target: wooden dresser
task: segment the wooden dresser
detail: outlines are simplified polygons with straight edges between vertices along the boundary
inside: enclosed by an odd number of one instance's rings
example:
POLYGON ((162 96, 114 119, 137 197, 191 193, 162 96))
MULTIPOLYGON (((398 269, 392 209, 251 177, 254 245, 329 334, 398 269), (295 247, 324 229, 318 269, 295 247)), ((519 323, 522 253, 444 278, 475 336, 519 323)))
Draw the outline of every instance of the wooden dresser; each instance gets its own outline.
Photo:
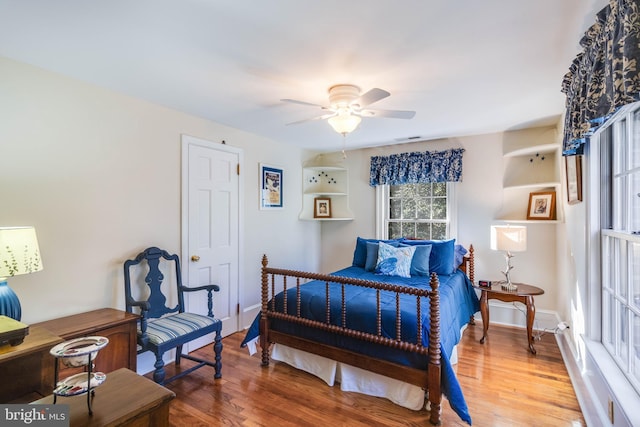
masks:
MULTIPOLYGON (((104 308, 87 312, 55 319, 35 324, 33 326, 41 327, 60 337, 65 341, 76 338, 87 336, 103 336, 109 339, 109 344, 102 350, 98 354, 95 361, 95 370, 107 373, 120 368, 126 368, 136 372, 137 321, 139 316, 123 311, 111 308, 104 308)), ((60 377, 67 375, 61 371, 60 377)))
MULTIPOLYGON (((0 403, 24 403, 32 401, 52 392, 55 374, 54 369, 56 359, 49 354, 49 350, 58 343, 76 338, 87 336, 103 336, 109 339, 109 344, 99 352, 95 360, 95 371, 108 373, 124 367, 136 372, 137 342, 137 321, 139 316, 112 308, 104 308, 87 312, 55 319, 30 325, 30 331, 22 344, 13 347, 8 345, 0 346, 0 403)), ((60 363, 59 380, 78 372, 82 372, 82 368, 66 368, 60 363)))
POLYGON ((49 353, 49 349, 64 340, 43 328, 30 326, 29 333, 21 344, 14 346, 7 344, 0 346, 0 403, 25 403, 49 393, 53 390, 54 376, 54 359, 49 353))

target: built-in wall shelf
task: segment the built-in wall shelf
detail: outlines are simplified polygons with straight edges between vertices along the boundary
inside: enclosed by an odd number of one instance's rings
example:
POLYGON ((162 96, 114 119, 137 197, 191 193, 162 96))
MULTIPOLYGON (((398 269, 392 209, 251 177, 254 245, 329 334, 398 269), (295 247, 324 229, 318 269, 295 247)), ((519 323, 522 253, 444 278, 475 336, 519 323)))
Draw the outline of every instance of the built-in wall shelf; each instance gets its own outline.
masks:
POLYGON ((559 143, 555 143, 537 144, 532 146, 519 148, 506 152, 504 152, 503 157, 507 158, 508 157, 533 156, 537 154, 541 154, 555 153, 560 147, 559 143))
POLYGON ((561 183, 558 181, 550 181, 548 182, 535 182, 516 185, 511 185, 503 187, 505 191, 506 190, 530 189, 534 188, 535 189, 546 188, 555 190, 561 183))
POLYGON ((319 155, 303 165, 303 204, 299 219, 304 220, 327 221, 340 221, 353 220, 353 214, 349 208, 348 179, 348 169, 340 162, 335 162, 323 155, 319 155), (325 198, 330 200, 330 205, 331 217, 314 217, 315 202, 317 198, 325 198))
POLYGON ((502 221, 514 223, 539 223, 554 224, 562 221, 562 215, 561 204, 559 199, 561 191, 561 146, 557 137, 556 127, 541 127, 508 132, 504 135, 503 146, 503 204, 502 209, 496 219, 502 221), (555 220, 526 220, 530 193, 553 191, 556 195, 555 220))
POLYGON ((561 222, 562 221, 556 220, 526 220, 518 219, 500 218, 500 221, 502 221, 506 223, 516 224, 520 223, 525 224, 557 224, 561 222))
POLYGON ((346 196, 347 194, 348 193, 340 192, 320 191, 305 191, 304 194, 314 195, 319 194, 329 196, 346 196))
POLYGON ((355 219, 352 217, 348 217, 330 218, 304 218, 300 217, 299 219, 304 220, 323 221, 323 222, 328 221, 347 221, 355 219))

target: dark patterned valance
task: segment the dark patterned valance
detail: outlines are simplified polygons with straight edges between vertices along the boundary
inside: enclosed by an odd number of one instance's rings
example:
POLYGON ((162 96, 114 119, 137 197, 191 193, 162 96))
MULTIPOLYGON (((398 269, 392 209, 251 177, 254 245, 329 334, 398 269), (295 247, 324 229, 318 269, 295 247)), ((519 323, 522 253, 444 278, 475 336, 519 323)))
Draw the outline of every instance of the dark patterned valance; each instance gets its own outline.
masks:
POLYGON ((563 81, 562 90, 566 95, 566 112, 564 128, 563 155, 581 154, 587 138, 619 108, 640 99, 640 23, 640 0, 611 0, 609 5, 598 13, 596 22, 585 34, 580 43, 584 50, 575 58, 563 81))
POLYGON ((452 149, 447 151, 431 152, 420 152, 404 153, 387 156, 375 156, 371 157, 370 180, 370 186, 438 182, 457 182, 462 181, 462 156, 465 149, 452 149))

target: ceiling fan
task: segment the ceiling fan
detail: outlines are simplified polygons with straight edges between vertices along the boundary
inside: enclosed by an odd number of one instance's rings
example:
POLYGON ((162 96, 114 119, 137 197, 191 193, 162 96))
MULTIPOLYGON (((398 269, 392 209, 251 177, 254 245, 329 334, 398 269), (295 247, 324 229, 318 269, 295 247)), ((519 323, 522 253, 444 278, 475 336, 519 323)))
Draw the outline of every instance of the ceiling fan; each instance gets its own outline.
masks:
POLYGON ((318 107, 327 112, 319 116, 290 123, 287 124, 290 125, 316 120, 323 120, 327 119, 329 123, 335 131, 344 135, 351 132, 356 129, 360 122, 362 117, 380 117, 404 119, 410 119, 414 117, 416 111, 389 110, 371 109, 366 107, 389 96, 389 92, 378 88, 374 88, 363 94, 360 93, 361 89, 357 86, 349 84, 340 84, 329 87, 329 106, 325 106, 298 100, 290 99, 283 99, 280 101, 310 106, 318 107))

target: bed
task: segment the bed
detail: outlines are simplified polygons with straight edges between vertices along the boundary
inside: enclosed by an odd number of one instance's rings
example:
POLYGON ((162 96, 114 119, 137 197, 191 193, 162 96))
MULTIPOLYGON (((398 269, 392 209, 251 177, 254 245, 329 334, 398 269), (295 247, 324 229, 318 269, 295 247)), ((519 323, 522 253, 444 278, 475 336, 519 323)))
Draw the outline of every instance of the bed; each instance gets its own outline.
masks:
POLYGON ((356 369, 348 371, 348 376, 364 372, 419 389, 423 395, 420 408, 424 408, 425 395, 432 425, 439 425, 443 393, 459 417, 471 425, 471 420, 465 400, 451 364, 450 357, 459 341, 463 329, 480 307, 472 285, 474 270, 473 246, 464 258, 454 240, 440 241, 427 241, 407 239, 381 240, 357 238, 352 265, 328 275, 269 267, 266 254, 262 260, 262 289, 261 310, 248 331, 242 345, 260 340, 262 366, 268 366, 271 357, 282 360, 313 373, 319 369, 315 366, 325 360, 356 369), (397 271, 402 252, 411 252, 410 273, 397 271), (391 272, 384 263, 383 250, 395 256, 391 272), (275 350, 270 354, 271 343, 275 350), (303 360, 296 364, 292 360, 303 360))

